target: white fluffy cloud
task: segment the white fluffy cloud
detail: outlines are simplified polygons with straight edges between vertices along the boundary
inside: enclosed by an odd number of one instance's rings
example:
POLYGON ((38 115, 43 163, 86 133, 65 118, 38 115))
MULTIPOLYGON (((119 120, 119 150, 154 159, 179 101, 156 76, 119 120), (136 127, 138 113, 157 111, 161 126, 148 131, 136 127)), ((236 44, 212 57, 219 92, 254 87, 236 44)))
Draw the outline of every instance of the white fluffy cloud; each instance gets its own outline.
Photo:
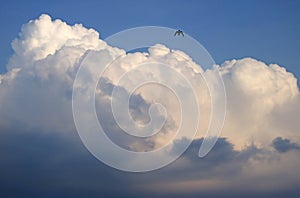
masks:
MULTIPOLYGON (((161 44, 149 48, 149 53, 139 53, 127 54, 121 49, 114 48, 106 44, 103 40, 99 39, 99 33, 92 29, 88 29, 78 24, 71 26, 60 20, 53 20, 47 15, 41 15, 39 19, 33 20, 23 26, 18 38, 12 42, 14 53, 7 66, 8 72, 0 76, 1 88, 0 96, 1 100, 1 124, 14 124, 18 123, 32 127, 37 127, 49 131, 66 131, 74 129, 71 110, 71 98, 73 82, 82 56, 89 50, 97 50, 101 56, 111 59, 119 57, 112 66, 107 69, 105 75, 112 85, 117 85, 120 77, 123 73, 134 69, 139 65, 150 63, 154 61, 171 65, 177 70, 189 75, 192 83, 197 84, 197 89, 202 91, 198 92, 201 103, 202 119, 198 136, 203 136, 208 125, 210 112, 210 103, 208 90, 192 68, 187 62, 192 60, 183 52, 171 50, 161 44)), ((286 132, 290 138, 293 132, 288 129, 284 131, 282 127, 278 130, 272 126, 274 118, 273 114, 277 111, 286 112, 285 107, 292 109, 298 109, 299 91, 297 85, 296 78, 284 68, 274 64, 269 65, 251 58, 227 61, 218 68, 222 75, 225 85, 228 99, 227 116, 224 129, 222 134, 240 146, 250 142, 262 141, 264 143, 276 136, 283 136, 286 132), (290 107, 292 103, 296 107, 290 107)), ((160 97, 160 100, 173 115, 172 120, 174 126, 178 121, 180 112, 175 108, 177 100, 168 100, 172 95, 157 87, 156 94, 150 89, 137 90, 144 100, 149 103, 153 102, 155 97, 160 97)), ((130 78, 131 83, 145 77, 146 72, 136 70, 130 78)), ((157 71, 150 71, 154 74, 172 81, 174 76, 157 71)), ((204 76, 208 76, 210 71, 202 71, 204 76)), ((154 68, 148 67, 149 71, 154 68)), ((281 126, 285 125, 286 119, 281 126)))
MULTIPOLYGON (((33 20, 23 26, 18 38, 12 42, 14 53, 7 66, 8 72, 0 75, 0 127, 11 127, 50 133, 62 133, 67 134, 76 130, 74 124, 72 113, 72 93, 74 80, 81 61, 88 50, 93 50, 102 63, 117 59, 104 73, 105 78, 101 79, 96 91, 96 103, 98 116, 106 128, 109 136, 121 146, 135 150, 149 150, 157 148, 163 145, 173 137, 180 120, 180 116, 190 116, 180 114, 179 103, 174 94, 163 87, 156 85, 138 87, 134 92, 130 112, 133 118, 139 123, 147 123, 150 119, 147 111, 151 104, 158 102, 164 105, 168 113, 167 122, 160 133, 151 138, 147 138, 143 141, 138 141, 134 138, 124 135, 114 121, 110 107, 112 88, 119 87, 125 95, 130 95, 129 88, 141 79, 147 78, 150 73, 154 79, 164 78, 179 87, 183 85, 176 77, 155 67, 138 67, 142 65, 161 63, 168 65, 190 77, 190 81, 196 89, 201 109, 201 119, 197 137, 203 137, 208 126, 211 113, 211 104, 208 90, 201 76, 208 77, 215 70, 219 70, 223 78, 227 95, 227 114, 224 127, 221 136, 228 138, 234 147, 246 155, 245 145, 257 145, 262 149, 269 150, 262 155, 272 158, 280 158, 272 148, 271 141, 278 137, 289 140, 296 145, 300 144, 299 128, 300 98, 296 78, 283 67, 274 64, 268 65, 252 58, 227 61, 211 70, 201 71, 195 71, 190 65, 191 58, 183 52, 172 50, 160 44, 150 47, 147 53, 132 53, 126 54, 124 50, 111 47, 99 38, 99 33, 92 29, 87 29, 81 25, 70 26, 60 20, 53 20, 47 15, 41 15, 39 19, 33 20), (133 71, 127 82, 120 85, 118 81, 123 73, 133 71)), ((280 178, 280 173, 293 174, 289 183, 268 181, 271 188, 298 182, 299 173, 291 172, 299 162, 297 150, 281 154, 282 161, 252 159, 243 163, 242 174, 235 177, 231 185, 234 187, 239 183, 241 178, 257 187, 253 181, 258 179, 262 182, 271 177, 280 178)), ((185 182, 196 189, 203 184, 210 186, 227 184, 222 178, 212 182, 193 177, 185 182)), ((99 66, 95 65, 87 74, 86 78, 98 78, 95 73, 99 66)), ((185 97, 180 101, 186 104, 190 104, 190 98, 184 93, 184 89, 180 89, 185 97)), ((190 161, 184 159, 175 165, 184 166, 190 161)), ((87 89, 89 84, 80 84, 87 89)), ((190 110, 195 107, 191 105, 186 107, 190 110)), ((157 115, 162 116, 158 110, 157 115)))
MULTIPOLYGON (((299 100, 299 91, 297 85, 297 79, 284 68, 274 64, 267 65, 264 63, 251 58, 247 58, 240 60, 225 61, 220 67, 226 88, 228 99, 227 121, 224 130, 226 135, 236 140, 237 144, 241 146, 247 142, 249 143, 259 141, 263 144, 267 144, 271 139, 277 136, 285 135, 292 137, 292 132, 287 129, 277 129, 273 127, 273 122, 276 112, 281 108, 286 109, 292 104, 299 100)), ((294 105, 294 109, 299 109, 299 106, 294 105)), ((290 123, 286 120, 281 122, 290 123)))
MULTIPOLYGON (((211 110, 208 90, 200 74, 208 77, 213 70, 219 70, 222 75, 226 89, 228 105, 224 129, 221 135, 227 137, 238 150, 252 143, 265 148, 271 147, 271 141, 277 137, 289 138, 294 142, 300 142, 298 131, 300 127, 297 117, 300 111, 299 90, 297 86, 297 79, 283 67, 274 64, 268 65, 252 58, 227 61, 211 70, 197 72, 189 65, 191 60, 185 53, 171 49, 159 44, 149 48, 148 53, 134 53, 126 54, 124 50, 111 47, 99 38, 99 33, 92 29, 87 29, 81 25, 71 26, 60 20, 53 20, 47 15, 41 15, 39 19, 33 20, 23 26, 18 38, 12 42, 14 53, 7 66, 8 72, 0 75, 0 127, 18 126, 41 131, 65 133, 76 130, 74 124, 72 113, 72 92, 74 79, 84 54, 89 50, 95 50, 105 63, 117 57, 119 58, 105 71, 105 80, 100 82, 97 92, 98 113, 102 115, 107 127, 112 134, 108 134, 124 147, 128 146, 138 150, 146 150, 159 147, 174 136, 180 120, 180 111, 178 103, 174 94, 159 86, 138 88, 134 93, 131 115, 139 122, 148 122, 150 117, 146 114, 151 103, 159 102, 165 105, 169 116, 162 133, 141 143, 135 140, 119 134, 120 130, 116 125, 107 106, 110 102, 111 89, 115 86, 119 86, 124 89, 124 94, 129 94, 127 88, 141 79, 147 78, 146 74, 150 73, 156 78, 163 78, 172 82, 177 86, 181 85, 174 76, 151 67, 136 70, 130 76, 130 81, 121 86, 117 83, 123 73, 133 70, 139 65, 157 62, 171 65, 176 70, 190 76, 190 82, 195 85, 200 102, 201 109, 200 128, 198 132, 198 137, 202 137, 208 127, 211 110)), ((282 168, 292 166, 287 162, 272 169, 277 171, 282 168)), ((294 160, 298 157, 295 153, 291 155, 285 154, 285 159, 294 160)), ((252 162, 246 166, 253 167, 258 162, 252 162)), ((264 166, 259 166, 263 168, 268 167, 270 163, 264 166)), ((189 104, 189 99, 183 102, 189 104)))
POLYGON ((99 39, 99 33, 92 29, 87 29, 80 25, 70 26, 60 20, 56 20, 52 21, 48 15, 41 15, 39 19, 33 20, 23 26, 18 38, 11 43, 15 53, 10 59, 7 66, 8 72, 0 76, 1 90, 0 94, 1 102, 1 124, 5 124, 14 125, 19 124, 31 128, 38 128, 42 131, 57 131, 61 132, 74 130, 71 107, 72 88, 74 79, 82 56, 88 50, 104 50, 113 56, 125 53, 121 50, 112 48, 103 41, 99 39))

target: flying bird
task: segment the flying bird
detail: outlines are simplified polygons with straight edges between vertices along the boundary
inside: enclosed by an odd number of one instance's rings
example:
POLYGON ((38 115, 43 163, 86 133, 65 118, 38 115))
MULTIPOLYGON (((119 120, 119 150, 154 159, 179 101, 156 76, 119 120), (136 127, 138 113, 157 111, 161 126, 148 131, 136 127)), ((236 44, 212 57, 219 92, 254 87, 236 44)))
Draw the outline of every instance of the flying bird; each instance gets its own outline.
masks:
POLYGON ((183 31, 179 30, 177 30, 174 35, 174 36, 178 35, 178 36, 182 35, 184 37, 183 31))

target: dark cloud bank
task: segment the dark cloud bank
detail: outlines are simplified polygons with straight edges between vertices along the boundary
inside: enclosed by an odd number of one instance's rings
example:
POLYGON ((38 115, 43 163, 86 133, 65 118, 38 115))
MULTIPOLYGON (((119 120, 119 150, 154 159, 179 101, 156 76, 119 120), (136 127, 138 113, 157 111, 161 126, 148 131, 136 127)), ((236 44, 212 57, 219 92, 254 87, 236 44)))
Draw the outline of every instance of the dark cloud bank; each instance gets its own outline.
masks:
MULTIPOLYGON (((145 191, 139 187, 162 182, 177 181, 189 179, 216 177, 226 179, 230 182, 230 178, 239 173, 244 164, 251 158, 258 158, 263 155, 264 151, 254 146, 250 146, 241 151, 234 150, 233 146, 229 141, 224 138, 220 138, 212 151, 203 159, 197 157, 198 150, 201 143, 202 139, 195 140, 182 157, 170 165, 157 171, 145 173, 128 173, 116 170, 105 165, 97 160, 86 150, 75 131, 72 136, 43 134, 24 130, 13 131, 10 129, 1 129, 0 146, 1 157, 0 170, 0 197, 111 197, 242 197, 298 197, 300 190, 295 188, 283 190, 259 191, 254 191, 243 188, 236 187, 234 191, 230 190, 213 190, 201 192, 181 193, 172 193, 172 191, 162 193, 145 191), (185 167, 177 166, 183 161, 189 161, 185 167)), ((278 138, 273 141, 274 146, 279 152, 288 151, 287 147, 296 147, 287 140, 282 138, 278 138)))

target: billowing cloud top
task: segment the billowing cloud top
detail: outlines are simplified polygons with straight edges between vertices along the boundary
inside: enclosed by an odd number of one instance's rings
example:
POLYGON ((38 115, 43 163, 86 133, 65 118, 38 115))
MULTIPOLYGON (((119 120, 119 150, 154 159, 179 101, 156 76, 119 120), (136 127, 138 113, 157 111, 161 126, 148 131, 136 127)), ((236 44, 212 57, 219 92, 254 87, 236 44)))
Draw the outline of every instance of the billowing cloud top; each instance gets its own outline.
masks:
MULTIPOLYGON (((200 128, 196 138, 202 137, 209 123, 209 118, 211 110, 209 93, 203 81, 198 81, 192 76, 201 75, 208 78, 212 71, 216 69, 220 71, 224 81, 228 100, 227 115, 224 128, 221 135, 233 144, 231 150, 236 149, 243 153, 245 147, 250 146, 264 150, 260 155, 266 155, 270 158, 278 157, 276 150, 282 151, 281 143, 284 143, 284 153, 282 153, 288 161, 282 163, 282 167, 276 166, 270 167, 267 161, 259 161, 246 162, 248 167, 257 168, 253 174, 258 177, 265 167, 269 167, 270 171, 264 174, 272 174, 282 168, 292 166, 289 162, 293 161, 299 164, 298 144, 290 144, 286 139, 295 142, 300 142, 299 130, 300 126, 296 116, 300 113, 299 90, 297 86, 297 79, 283 67, 275 64, 268 65, 252 58, 228 61, 210 70, 202 71, 200 75, 186 63, 192 60, 183 52, 173 50, 160 44, 150 47, 147 53, 126 53, 124 50, 112 47, 99 38, 99 33, 92 29, 88 29, 78 24, 71 26, 60 20, 53 20, 47 15, 41 15, 38 19, 32 20, 23 26, 18 38, 12 42, 14 53, 7 66, 8 72, 0 75, 0 127, 22 131, 38 131, 39 133, 64 134, 74 133, 75 129, 72 113, 72 92, 74 79, 84 54, 89 50, 93 50, 100 56, 103 61, 118 58, 116 62, 106 71, 105 78, 100 81, 96 93, 96 104, 98 114, 114 141, 124 147, 134 150, 150 150, 160 147, 174 135, 178 123, 180 110, 173 107, 179 105, 171 92, 167 92, 161 87, 156 87, 156 92, 146 87, 133 94, 130 106, 132 116, 137 122, 144 123, 150 120, 147 112, 150 105, 157 101, 163 103, 168 111, 168 119, 161 133, 152 138, 139 142, 135 139, 121 134, 121 130, 113 120, 112 113, 106 106, 110 104, 112 88, 117 87, 123 90, 124 94, 129 94, 126 86, 144 77, 142 72, 137 70, 135 74, 131 75, 129 84, 118 85, 118 80, 122 73, 132 70, 138 65, 150 63, 156 61, 171 65, 177 70, 191 76, 191 82, 197 85, 198 94, 202 110, 200 128), (274 139, 280 136, 284 139, 274 139)), ((149 72, 167 79, 171 79, 175 77, 149 67, 149 72)), ((184 158, 179 166, 184 166, 189 161, 184 158)), ((247 177, 248 171, 244 170, 240 177, 247 177)), ((212 182, 207 186, 219 185, 212 182)), ((283 184, 275 182, 274 186, 283 184)), ((192 186, 198 183, 190 182, 192 186)))

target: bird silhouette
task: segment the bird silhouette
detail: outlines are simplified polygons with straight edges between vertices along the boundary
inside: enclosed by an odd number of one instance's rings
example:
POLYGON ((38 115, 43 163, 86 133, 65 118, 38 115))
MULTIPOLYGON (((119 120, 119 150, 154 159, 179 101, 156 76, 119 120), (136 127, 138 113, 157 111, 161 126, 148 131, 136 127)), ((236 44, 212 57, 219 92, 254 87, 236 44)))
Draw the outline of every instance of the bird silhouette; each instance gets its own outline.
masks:
POLYGON ((178 35, 178 36, 182 35, 184 37, 183 31, 179 30, 177 30, 174 35, 174 36, 178 35))

